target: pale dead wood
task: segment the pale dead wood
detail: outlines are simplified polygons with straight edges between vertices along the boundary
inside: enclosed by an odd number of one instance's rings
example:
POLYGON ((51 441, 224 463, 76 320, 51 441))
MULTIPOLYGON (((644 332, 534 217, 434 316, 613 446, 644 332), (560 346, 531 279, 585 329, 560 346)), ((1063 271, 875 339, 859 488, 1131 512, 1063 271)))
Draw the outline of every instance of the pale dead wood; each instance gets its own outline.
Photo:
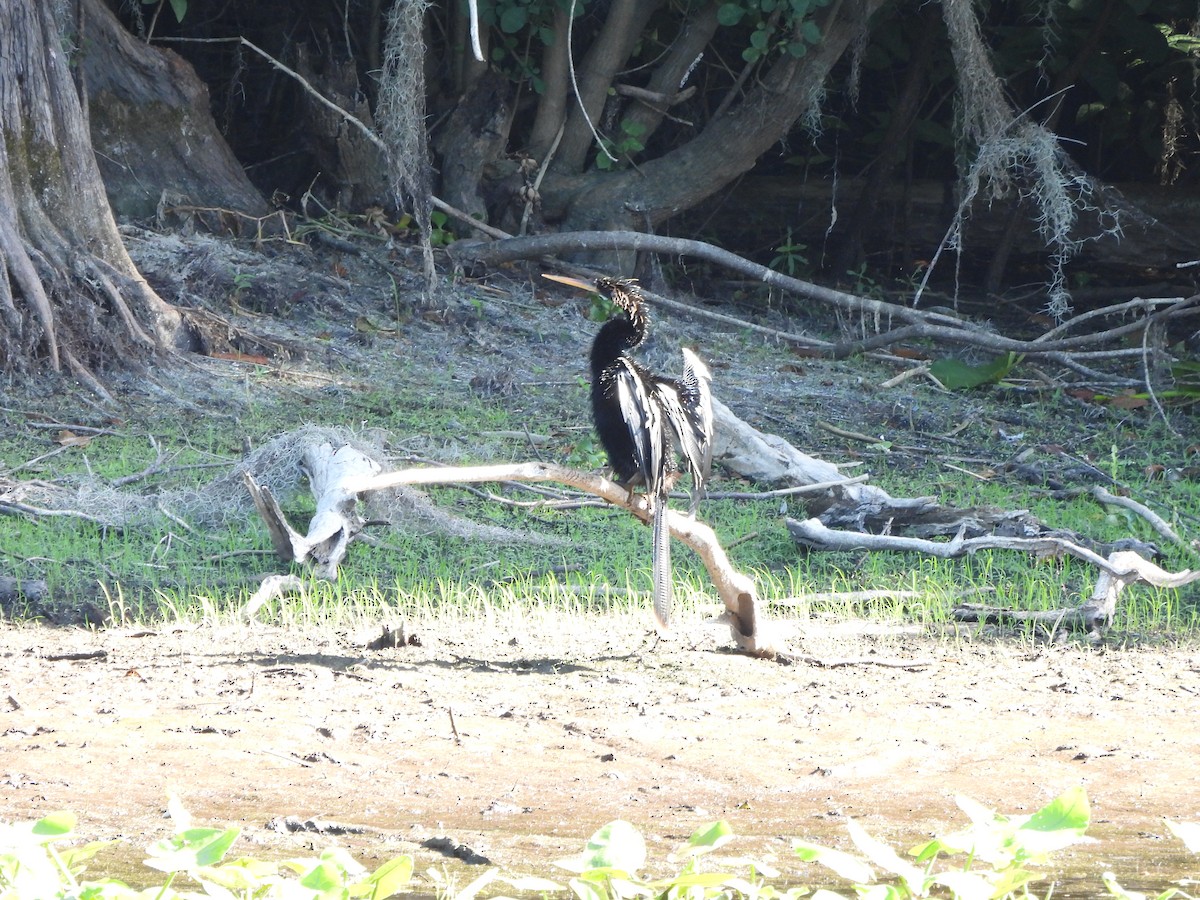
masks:
POLYGON ((946 542, 920 538, 832 529, 827 527, 820 519, 812 518, 801 521, 789 518, 784 521, 789 532, 797 542, 812 549, 843 551, 852 550, 917 552, 944 559, 960 558, 984 549, 1004 549, 1045 554, 1067 554, 1083 560, 1105 571, 1115 571, 1104 557, 1091 550, 1064 538, 1045 536, 1031 538, 993 535, 965 538, 961 528, 956 536, 946 542))
POLYGON ((1189 546, 1187 542, 1178 535, 1163 518, 1144 505, 1130 498, 1115 495, 1098 485, 1092 488, 1091 494, 1099 502, 1104 505, 1114 505, 1129 510, 1144 519, 1159 534, 1174 543, 1181 546, 1189 546))
POLYGON ((1186 570, 1176 573, 1167 572, 1133 551, 1115 549, 1106 558, 1072 541, 1057 537, 1045 536, 1032 538, 989 536, 965 539, 961 532, 948 542, 938 542, 917 538, 838 531, 828 528, 817 519, 801 521, 786 519, 788 530, 799 543, 822 550, 881 550, 918 552, 942 558, 959 558, 984 549, 1007 549, 1042 554, 1068 554, 1094 565, 1100 571, 1091 598, 1078 607, 1044 611, 1021 611, 1007 608, 962 604, 954 608, 955 617, 964 621, 997 620, 1006 619, 1055 623, 1084 628, 1096 637, 1113 621, 1118 597, 1126 586, 1139 582, 1160 587, 1176 588, 1200 579, 1200 573, 1186 570))
MULTIPOLYGON (((998 353, 1012 353, 1044 357, 1067 366, 1071 351, 1094 347, 1140 332, 1150 322, 1200 313, 1200 295, 1139 301, 1148 311, 1164 304, 1167 308, 1147 313, 1144 317, 1094 333, 1063 337, 1048 334, 1032 340, 1008 338, 956 317, 847 293, 793 278, 703 241, 626 231, 581 231, 508 238, 497 241, 460 241, 448 248, 451 256, 458 263, 474 262, 492 266, 524 259, 533 259, 583 251, 629 250, 693 256, 742 274, 789 293, 815 301, 844 312, 870 317, 881 323, 900 322, 906 325, 868 338, 833 345, 804 336, 782 332, 776 335, 800 345, 824 349, 840 358, 909 339, 926 338, 980 347, 998 353)), ((669 306, 678 304, 647 291, 645 296, 653 302, 669 306)), ((690 313, 710 317, 712 313, 683 305, 690 313)))
POLYGON ((1158 587, 1175 588, 1200 580, 1200 571, 1183 570, 1177 573, 1170 573, 1131 551, 1118 551, 1111 554, 1106 562, 1106 568, 1100 572, 1091 596, 1080 607, 1042 611, 1029 611, 965 604, 955 608, 954 617, 963 621, 1032 621, 1051 624, 1055 628, 1063 626, 1083 628, 1096 640, 1101 636, 1104 628, 1111 624, 1115 616, 1117 600, 1125 587, 1139 582, 1158 587))
POLYGON ((7 609, 19 602, 40 602, 46 600, 49 596, 49 590, 47 582, 43 580, 23 580, 8 576, 0 576, 0 609, 7 609))
POLYGON ((284 597, 291 594, 304 594, 304 583, 298 576, 291 574, 273 574, 265 577, 260 586, 251 596, 241 610, 240 615, 248 621, 253 619, 261 608, 272 599, 284 597))
POLYGON ((334 448, 329 442, 320 442, 305 449, 302 462, 318 505, 306 534, 302 535, 290 526, 273 494, 265 486, 259 486, 248 472, 243 474, 243 479, 260 514, 266 523, 277 554, 283 560, 303 563, 312 560, 316 564, 318 577, 333 579, 352 539, 363 529, 364 521, 357 511, 357 489, 347 488, 348 483, 377 475, 381 470, 380 465, 349 444, 334 448))
POLYGON ((885 599, 918 599, 926 595, 922 591, 878 589, 869 590, 838 592, 818 592, 808 593, 798 597, 783 597, 770 600, 770 605, 794 607, 813 603, 840 602, 856 604, 885 599))
MULTIPOLYGON (((361 493, 405 485, 514 481, 554 481, 593 494, 647 522, 652 520, 652 509, 646 496, 632 493, 610 479, 548 463, 523 463, 460 467, 414 468, 345 480, 340 486, 342 490, 361 493)), ((676 510, 670 510, 668 519, 671 535, 693 549, 704 563, 716 590, 726 608, 725 619, 739 648, 750 654, 771 657, 781 650, 760 612, 757 588, 753 580, 734 568, 712 529, 707 525, 676 510)))
POLYGON ((872 505, 887 505, 893 499, 880 488, 864 483, 865 476, 844 476, 833 463, 805 454, 781 437, 754 428, 735 414, 720 400, 713 398, 714 426, 714 459, 733 472, 757 483, 805 486, 814 491, 817 484, 853 502, 872 505))
POLYGON ((918 671, 933 665, 933 661, 926 659, 903 660, 879 657, 818 657, 810 655, 784 652, 778 655, 779 661, 787 663, 802 663, 823 668, 835 668, 853 666, 874 666, 886 668, 897 668, 909 671, 918 671))

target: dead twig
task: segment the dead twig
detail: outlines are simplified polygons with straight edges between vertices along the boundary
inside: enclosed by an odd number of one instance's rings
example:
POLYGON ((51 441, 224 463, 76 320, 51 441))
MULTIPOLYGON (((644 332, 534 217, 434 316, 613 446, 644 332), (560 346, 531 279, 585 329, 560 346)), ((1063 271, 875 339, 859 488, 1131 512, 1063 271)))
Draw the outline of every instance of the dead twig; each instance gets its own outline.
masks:
POLYGON ((1095 552, 1066 539, 1048 536, 1030 538, 989 535, 964 539, 962 529, 949 541, 934 541, 929 539, 831 529, 815 518, 800 520, 788 518, 784 522, 796 543, 819 550, 879 550, 917 552, 944 559, 960 558, 985 549, 1004 549, 1045 554, 1064 554, 1076 557, 1113 574, 1117 572, 1106 559, 1095 552))
POLYGON ((873 657, 835 657, 829 658, 785 652, 778 655, 779 661, 785 663, 802 663, 823 668, 833 668, 853 666, 874 666, 888 668, 896 668, 912 671, 916 671, 933 665, 935 661, 924 659, 907 660, 873 657))
MULTIPOLYGON (((567 252, 629 250, 693 256, 746 275, 787 292, 825 304, 843 312, 868 317, 881 322, 899 321, 907 326, 865 339, 835 345, 800 335, 777 331, 776 336, 803 346, 826 350, 836 359, 911 338, 929 338, 980 347, 998 353, 1015 353, 1027 356, 1043 356, 1066 366, 1070 351, 1101 345, 1141 331, 1148 321, 1200 313, 1200 295, 1184 298, 1170 298, 1158 302, 1169 303, 1169 308, 1097 333, 1070 337, 1043 336, 1033 340, 1021 340, 997 335, 982 326, 955 317, 846 293, 793 278, 705 242, 637 232, 582 231, 509 238, 493 242, 459 241, 448 250, 456 262, 477 262, 492 266, 523 259, 535 259, 567 252)), ((645 296, 659 305, 680 307, 693 314, 716 319, 718 315, 649 293, 645 296)), ((741 327, 754 327, 743 321, 741 327)))
POLYGON ((1159 534, 1168 540, 1180 546, 1191 547, 1188 543, 1176 533, 1164 519, 1144 505, 1128 497, 1114 495, 1101 486, 1097 485, 1091 489, 1091 494, 1101 505, 1113 505, 1129 510, 1145 520, 1159 534))

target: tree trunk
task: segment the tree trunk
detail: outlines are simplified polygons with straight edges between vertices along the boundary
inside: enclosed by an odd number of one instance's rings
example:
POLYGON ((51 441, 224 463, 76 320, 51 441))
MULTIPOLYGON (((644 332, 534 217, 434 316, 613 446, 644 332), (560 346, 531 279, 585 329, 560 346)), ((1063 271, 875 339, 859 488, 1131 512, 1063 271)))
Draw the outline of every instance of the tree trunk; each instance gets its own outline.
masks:
POLYGON ((29 372, 44 367, 59 372, 64 362, 74 375, 102 391, 89 369, 104 364, 132 364, 166 348, 190 346, 191 334, 178 310, 163 301, 140 276, 124 248, 104 192, 76 87, 72 80, 62 36, 55 22, 54 5, 43 0, 6 0, 0 8, 0 194, 0 354, 4 370, 29 372))
POLYGON ((581 171, 595 140, 593 130, 600 118, 614 77, 629 58, 648 21, 662 0, 615 0, 608 12, 602 29, 584 57, 577 75, 579 92, 577 102, 568 106, 565 132, 551 167, 566 174, 581 171))
MULTIPOLYGON (((785 55, 770 68, 742 102, 709 123, 702 133, 680 148, 617 175, 601 173, 562 186, 565 196, 559 198, 564 230, 628 228, 641 231, 647 224, 656 225, 702 201, 752 168, 759 157, 788 133, 796 121, 815 103, 830 69, 866 25, 867 18, 888 0, 861 0, 836 4, 821 25, 823 38, 801 60, 785 55)), ((555 199, 546 198, 548 216, 555 199)), ((618 262, 624 269, 629 260, 618 262)))
POLYGON ((101 0, 80 0, 78 65, 84 82, 91 139, 108 198, 117 218, 152 218, 163 204, 227 209, 258 217, 268 215, 269 207, 250 182, 213 121, 208 90, 190 65, 173 51, 149 46, 131 36, 101 0))

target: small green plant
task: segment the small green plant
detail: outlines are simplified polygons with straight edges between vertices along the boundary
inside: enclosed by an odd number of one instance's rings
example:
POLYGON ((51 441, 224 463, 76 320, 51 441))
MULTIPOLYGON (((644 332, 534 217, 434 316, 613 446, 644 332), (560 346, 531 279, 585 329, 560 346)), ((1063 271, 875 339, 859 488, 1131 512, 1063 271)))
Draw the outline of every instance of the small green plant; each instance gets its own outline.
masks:
POLYGON ((614 140, 608 139, 603 140, 603 150, 597 154, 595 162, 596 168, 603 171, 609 170, 618 165, 622 159, 629 158, 645 149, 642 139, 645 135, 646 126, 641 123, 629 120, 623 120, 620 124, 620 137, 614 140))
POLYGON ((743 50, 742 57, 747 62, 756 62, 774 50, 799 58, 805 56, 809 46, 819 43, 822 37, 819 26, 809 16, 818 8, 828 5, 829 0, 740 0, 740 2, 725 2, 718 9, 718 23, 730 28, 745 22, 753 25, 748 47, 743 50))
MULTIPOLYGON (((1091 816, 1085 789, 1078 787, 1068 790, 1031 816, 1006 817, 961 796, 957 802, 973 823, 967 830, 936 838, 909 851, 911 862, 874 838, 851 819, 846 825, 859 856, 804 842, 794 843, 800 858, 822 864, 839 876, 853 882, 857 896, 884 896, 898 900, 930 896, 937 888, 963 900, 988 900, 992 898, 1033 897, 1028 886, 1040 877, 1031 867, 1045 864, 1051 853, 1091 839, 1084 835, 1091 816), (886 873, 883 880, 876 878, 875 867, 886 873)), ((823 897, 835 898, 843 895, 821 891, 823 897)))
POLYGON ((454 236, 449 227, 449 218, 446 213, 439 210, 433 210, 430 214, 430 241, 433 246, 438 247, 445 246, 453 242, 454 236))
MULTIPOLYGON (((176 831, 148 847, 146 866, 168 876, 164 884, 140 892, 115 879, 82 880, 82 865, 110 844, 103 842, 72 848, 55 846, 73 837, 77 820, 69 813, 55 813, 28 825, 0 825, 0 900, 43 898, 115 900, 209 896, 229 900, 356 898, 376 900, 414 891, 412 857, 397 856, 370 873, 339 846, 327 848, 315 858, 288 859, 278 863, 249 858, 224 861, 240 830, 197 827, 173 796, 167 806, 176 831), (172 886, 181 874, 198 884, 204 893, 178 893, 172 886)), ((1071 788, 1032 815, 1008 817, 962 797, 957 801, 972 823, 967 829, 937 837, 908 851, 906 858, 850 820, 847 826, 857 854, 802 841, 792 844, 800 860, 816 863, 852 885, 853 896, 899 900, 946 896, 958 900, 1037 900, 1030 887, 1042 877, 1033 867, 1044 866, 1053 854, 1084 841, 1091 815, 1085 789, 1071 788)), ((698 900, 798 900, 809 895, 816 900, 840 900, 847 895, 803 885, 784 888, 770 884, 782 874, 764 861, 742 858, 708 861, 709 856, 735 839, 728 822, 716 821, 699 827, 668 859, 683 862, 675 873, 662 878, 646 877, 647 847, 641 832, 626 820, 614 820, 594 832, 579 854, 553 861, 554 866, 571 874, 566 884, 539 876, 502 876, 497 869, 488 869, 461 890, 454 890, 445 876, 432 869, 428 874, 440 898, 475 898, 496 881, 522 893, 592 900, 655 898, 698 900)), ((1165 822, 1191 853, 1200 853, 1200 823, 1165 822)), ((1124 890, 1110 871, 1101 876, 1109 895, 1120 900, 1146 900, 1146 895, 1124 890)), ((1190 897, 1174 887, 1157 894, 1153 900, 1190 897)))
POLYGON ((995 384, 1007 377, 1022 358, 1019 354, 1010 352, 993 358, 990 362, 977 365, 971 365, 954 358, 944 358, 934 361, 930 367, 930 373, 945 387, 950 390, 967 390, 987 384, 995 384))
POLYGON ((774 248, 776 254, 769 263, 769 267, 793 277, 807 270, 808 266, 808 260, 804 253, 807 249, 807 245, 794 240, 790 225, 786 230, 786 238, 782 244, 774 248))
MULTIPOLYGON (((169 0, 169 4, 175 16, 177 22, 181 23, 186 13, 188 5, 188 0, 169 0)), ((162 5, 163 0, 142 0, 143 5, 162 5)))
POLYGON ((602 323, 615 316, 620 309, 611 300, 598 293, 593 293, 590 298, 587 316, 590 321, 602 323))
POLYGON ((847 277, 851 280, 852 292, 859 296, 868 297, 881 300, 886 299, 886 291, 879 281, 868 272, 868 264, 864 261, 854 268, 846 271, 847 277))
POLYGON ((148 846, 145 866, 168 875, 162 886, 143 893, 116 879, 81 880, 82 863, 92 858, 109 843, 91 843, 79 848, 57 849, 55 844, 73 837, 77 819, 66 811, 49 815, 30 825, 0 825, 0 900, 46 900, 50 898, 86 898, 90 900, 130 900, 146 896, 164 898, 183 896, 170 887, 181 874, 199 884, 205 895, 228 900, 235 898, 311 898, 350 897, 379 900, 399 894, 412 880, 413 866, 411 856, 396 857, 370 873, 344 849, 335 847, 324 850, 317 859, 291 859, 276 863, 249 858, 222 862, 240 833, 239 829, 192 827, 189 815, 173 796, 168 802, 168 811, 176 827, 173 835, 148 846))

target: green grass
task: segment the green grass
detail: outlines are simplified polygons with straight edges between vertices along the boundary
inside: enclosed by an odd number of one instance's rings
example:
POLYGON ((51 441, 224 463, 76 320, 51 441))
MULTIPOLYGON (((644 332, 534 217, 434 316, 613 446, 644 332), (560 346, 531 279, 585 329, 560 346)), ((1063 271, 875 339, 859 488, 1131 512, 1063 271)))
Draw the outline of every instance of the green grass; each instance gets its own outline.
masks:
MULTIPOLYGON (((272 370, 254 370, 232 380, 234 399, 198 398, 178 408, 131 398, 121 417, 102 422, 67 395, 26 400, 37 416, 20 417, 10 404, 0 435, 0 455, 13 481, 46 480, 71 491, 97 491, 159 463, 162 469, 120 489, 140 512, 106 527, 76 518, 0 515, 0 569, 20 579, 45 579, 54 594, 136 623, 160 619, 206 620, 236 612, 267 572, 292 571, 273 556, 265 528, 251 507, 240 507, 223 524, 200 521, 182 497, 234 468, 246 443, 260 448, 276 435, 314 423, 383 435, 397 467, 432 459, 461 464, 527 460, 534 456, 586 469, 600 468, 604 458, 585 419, 586 383, 574 378, 545 391, 496 397, 475 395, 452 365, 433 370, 410 363, 398 349, 391 377, 292 385, 272 370), (57 429, 31 427, 45 421, 96 423, 113 431, 27 466, 22 464, 56 450, 57 429), (543 422, 550 441, 530 448, 524 424, 543 422)), ((302 603, 274 604, 264 614, 329 622, 420 611, 427 615, 486 615, 489 609, 548 607, 577 611, 643 608, 650 585, 650 529, 613 508, 517 508, 487 501, 464 487, 442 486, 427 490, 437 507, 472 523, 545 536, 544 543, 457 537, 441 533, 434 523, 414 520, 405 529, 371 528, 367 533, 379 545, 355 544, 335 584, 313 584, 302 603)), ((763 599, 801 598, 774 611, 782 617, 838 616, 945 625, 960 600, 1039 610, 1074 604, 1091 592, 1095 571, 1071 559, 1038 561, 1016 552, 985 551, 961 560, 938 560, 910 554, 798 552, 784 526, 778 500, 706 500, 699 513, 716 531, 735 566, 757 578, 763 599), (904 590, 915 596, 804 601, 810 593, 904 590)), ((1197 566, 1196 553, 1166 544, 1136 516, 1100 506, 1085 495, 1066 500, 999 470, 1016 449, 998 437, 975 436, 997 462, 986 481, 946 467, 939 454, 899 454, 842 442, 811 451, 835 460, 858 454, 875 483, 897 496, 934 495, 946 505, 1027 509, 1046 523, 1105 541, 1133 535, 1160 544, 1170 571, 1197 566)), ((1022 396, 1016 411, 1077 457, 1086 456, 1187 536, 1200 529, 1200 487, 1181 444, 1151 418, 1066 424, 1054 416, 1052 396, 1031 403, 1022 396), (1169 480, 1145 475, 1156 464, 1185 474, 1169 480)), ((1133 588, 1123 594, 1116 630, 1133 636, 1198 630, 1196 592, 1133 588)), ((677 543, 672 553, 683 615, 715 603, 704 567, 686 547, 677 543)), ((280 499, 293 525, 303 531, 314 505, 302 482, 280 499)), ((1002 416, 1015 399, 997 390, 979 396, 1002 416)), ((535 495, 484 484, 480 488, 527 501, 535 495)), ((713 491, 747 489, 717 473, 713 491)), ((787 515, 804 517, 803 502, 791 500, 787 515)), ((960 466, 984 472, 983 463, 960 466)))

